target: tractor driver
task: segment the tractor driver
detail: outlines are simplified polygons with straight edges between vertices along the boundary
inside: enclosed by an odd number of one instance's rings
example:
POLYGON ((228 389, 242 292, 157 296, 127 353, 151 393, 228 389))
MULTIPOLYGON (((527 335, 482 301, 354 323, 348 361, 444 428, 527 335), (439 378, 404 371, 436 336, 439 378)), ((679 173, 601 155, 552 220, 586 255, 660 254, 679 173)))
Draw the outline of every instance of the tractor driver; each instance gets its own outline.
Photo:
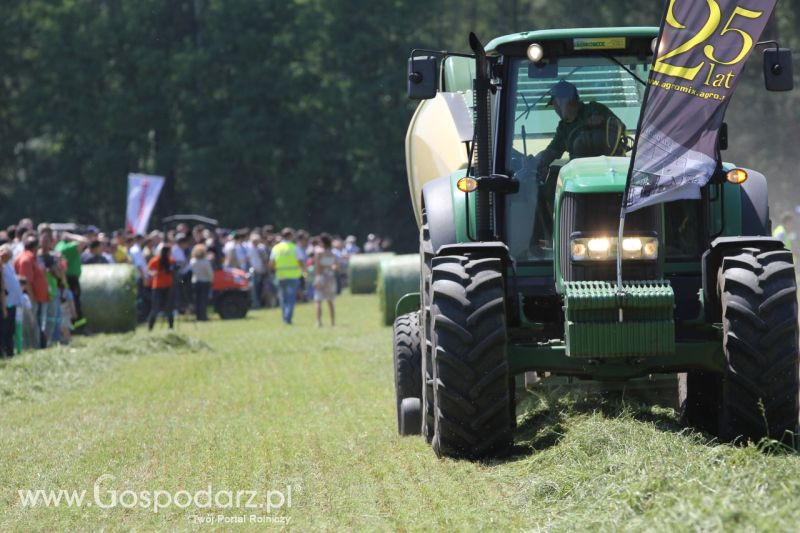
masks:
POLYGON ((552 247, 552 226, 556 180, 548 180, 551 163, 562 156, 565 151, 569 152, 571 158, 599 156, 604 155, 624 155, 629 145, 625 132, 625 127, 621 120, 605 105, 594 101, 586 103, 581 101, 576 86, 562 79, 551 88, 549 105, 553 106, 560 119, 554 137, 546 148, 531 160, 531 172, 535 168, 539 189, 532 233, 530 240, 529 254, 539 256, 552 247))
POLYGON ((537 175, 540 181, 546 180, 551 163, 562 156, 565 151, 569 152, 571 158, 598 156, 602 155, 613 156, 623 155, 628 149, 628 140, 625 136, 625 127, 621 120, 605 105, 594 101, 585 103, 580 99, 576 86, 562 79, 550 89, 551 98, 549 104, 553 106, 560 119, 554 137, 547 147, 537 155, 538 162, 537 175))

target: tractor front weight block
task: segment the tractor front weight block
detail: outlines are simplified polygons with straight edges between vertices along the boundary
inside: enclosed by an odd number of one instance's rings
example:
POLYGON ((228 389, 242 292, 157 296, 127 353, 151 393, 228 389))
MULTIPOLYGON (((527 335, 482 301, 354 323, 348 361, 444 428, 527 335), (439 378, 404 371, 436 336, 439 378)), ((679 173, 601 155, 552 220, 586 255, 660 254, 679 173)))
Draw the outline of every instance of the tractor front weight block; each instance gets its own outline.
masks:
POLYGON ((605 358, 668 355, 675 353, 674 299, 673 290, 668 281, 632 281, 623 283, 623 291, 619 294, 615 283, 604 281, 577 281, 565 282, 565 324, 566 354, 571 357, 582 358, 605 358))

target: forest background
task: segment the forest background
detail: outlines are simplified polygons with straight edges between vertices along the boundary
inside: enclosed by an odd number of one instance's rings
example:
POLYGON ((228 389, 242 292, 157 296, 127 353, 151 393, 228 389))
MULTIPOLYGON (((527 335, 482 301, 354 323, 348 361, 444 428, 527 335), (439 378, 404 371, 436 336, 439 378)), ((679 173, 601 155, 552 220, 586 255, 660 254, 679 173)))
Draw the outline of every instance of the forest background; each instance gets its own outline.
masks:
MULTIPOLYGON (((402 140, 415 106, 405 96, 406 60, 412 47, 466 51, 468 31, 474 31, 486 42, 500 34, 555 27, 658 25, 665 5, 659 0, 500 0, 492 2, 434 0, 5 0, 0 5, 0 207, 3 225, 27 216, 41 220, 95 223, 110 229, 123 226, 127 173, 137 171, 167 176, 156 216, 189 211, 216 217, 228 228, 268 223, 346 234, 372 232, 391 237, 400 250, 415 249, 417 234, 408 196, 402 140)), ((723 158, 761 171, 769 178, 773 215, 800 204, 800 193, 794 184, 798 166, 800 90, 789 93, 767 93, 762 86, 760 53, 754 53, 728 111, 731 147, 723 158)), ((796 51, 794 70, 798 80, 800 49, 800 2, 782 0, 767 33, 796 51)))

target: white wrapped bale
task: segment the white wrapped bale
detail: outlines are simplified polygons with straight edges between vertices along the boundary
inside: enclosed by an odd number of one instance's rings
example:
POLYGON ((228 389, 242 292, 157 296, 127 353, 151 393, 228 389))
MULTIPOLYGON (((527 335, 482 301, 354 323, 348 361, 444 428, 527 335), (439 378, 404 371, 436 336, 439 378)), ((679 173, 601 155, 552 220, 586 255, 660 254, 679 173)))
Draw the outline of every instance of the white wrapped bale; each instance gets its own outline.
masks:
POLYGON ((137 325, 136 302, 136 285, 133 265, 127 264, 98 264, 96 265, 83 265, 80 279, 81 287, 81 302, 83 314, 87 320, 87 327, 91 332, 100 333, 125 332, 134 330, 137 325))

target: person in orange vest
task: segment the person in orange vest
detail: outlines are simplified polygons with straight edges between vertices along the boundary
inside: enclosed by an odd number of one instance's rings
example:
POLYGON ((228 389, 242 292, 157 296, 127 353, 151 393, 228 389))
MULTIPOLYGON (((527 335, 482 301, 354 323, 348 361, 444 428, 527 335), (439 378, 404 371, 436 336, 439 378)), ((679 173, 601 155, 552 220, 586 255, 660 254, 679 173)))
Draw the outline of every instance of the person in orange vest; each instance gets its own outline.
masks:
POLYGON ((281 232, 282 241, 274 246, 270 254, 269 267, 274 272, 278 283, 279 295, 282 311, 283 322, 288 325, 292 324, 293 313, 298 291, 305 267, 302 260, 302 256, 294 242, 294 230, 290 228, 284 228, 281 232))
POLYGON ((154 256, 148 263, 148 273, 151 279, 152 299, 151 310, 148 319, 148 329, 152 331, 159 313, 163 312, 167 318, 169 328, 172 329, 174 325, 174 305, 173 282, 176 265, 174 260, 171 256, 171 250, 170 245, 163 243, 158 255, 154 256))

